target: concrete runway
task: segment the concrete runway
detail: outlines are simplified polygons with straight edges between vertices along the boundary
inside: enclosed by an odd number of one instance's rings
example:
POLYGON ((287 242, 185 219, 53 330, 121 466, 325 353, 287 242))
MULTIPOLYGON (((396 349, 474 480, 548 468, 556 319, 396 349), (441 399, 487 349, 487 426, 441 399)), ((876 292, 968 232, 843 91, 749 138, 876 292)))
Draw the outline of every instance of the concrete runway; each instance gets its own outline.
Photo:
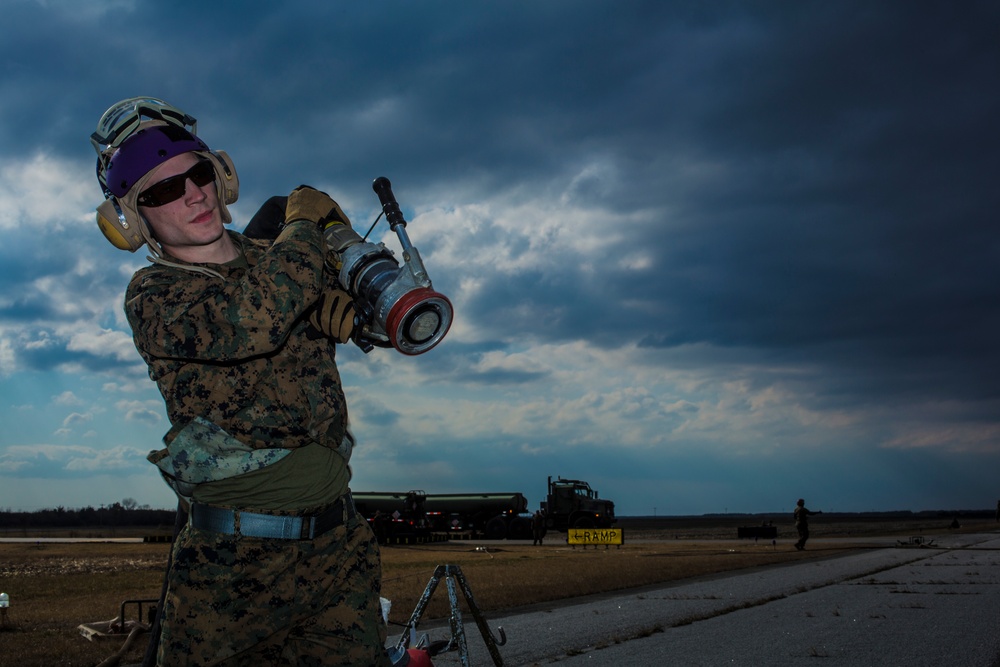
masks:
MULTIPOLYGON (((933 546, 895 546, 895 540, 885 540, 885 547, 833 558, 773 567, 534 611, 488 619, 495 636, 502 625, 508 640, 499 650, 504 665, 603 665, 627 667, 633 665, 806 665, 813 667, 872 665, 942 665, 1000 667, 1000 533, 939 536, 933 546)), ((469 665, 481 667, 495 664, 470 614, 462 616, 469 648, 469 665)), ((436 667, 462 664, 458 651, 434 657, 436 667)), ((448 627, 426 630, 431 640, 448 638, 448 627)), ((825 541, 817 539, 809 546, 819 549, 825 541)))

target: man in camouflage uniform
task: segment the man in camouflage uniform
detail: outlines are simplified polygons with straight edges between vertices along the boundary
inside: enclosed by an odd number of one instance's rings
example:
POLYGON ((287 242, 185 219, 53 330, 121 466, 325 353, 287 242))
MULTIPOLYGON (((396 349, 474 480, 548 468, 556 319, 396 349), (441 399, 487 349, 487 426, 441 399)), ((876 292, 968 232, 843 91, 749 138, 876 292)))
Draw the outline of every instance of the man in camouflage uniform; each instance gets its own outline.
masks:
POLYGON ((799 498, 793 514, 796 528, 799 539, 795 544, 795 548, 800 551, 804 549, 806 543, 809 538, 808 517, 815 514, 821 514, 823 511, 812 511, 807 509, 804 504, 804 499, 799 498))
POLYGON ((109 240, 123 248, 120 237, 138 232, 152 253, 152 265, 138 270, 127 287, 125 309, 135 342, 163 396, 171 424, 162 449, 149 455, 189 510, 190 520, 175 540, 164 605, 157 665, 388 665, 379 600, 381 565, 377 544, 366 521, 356 512, 349 492, 351 437, 345 398, 335 360, 335 343, 349 340, 354 323, 353 306, 325 268, 324 227, 350 224, 340 207, 324 193, 302 186, 288 196, 284 225, 274 242, 253 240, 224 228, 239 185, 228 156, 210 150, 194 133, 193 119, 158 100, 138 99, 121 102, 106 113, 94 138, 99 156, 99 179, 116 214, 99 209, 99 222, 109 240))

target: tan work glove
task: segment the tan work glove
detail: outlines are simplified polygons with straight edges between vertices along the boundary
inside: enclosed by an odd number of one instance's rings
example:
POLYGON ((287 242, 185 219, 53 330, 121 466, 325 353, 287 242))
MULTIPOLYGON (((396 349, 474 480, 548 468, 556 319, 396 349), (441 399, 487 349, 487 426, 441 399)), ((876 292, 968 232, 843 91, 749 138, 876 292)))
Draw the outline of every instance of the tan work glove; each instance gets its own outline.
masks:
POLYGON ((310 323, 328 337, 339 343, 347 343, 351 338, 353 332, 355 319, 355 310, 353 302, 349 294, 339 289, 331 289, 323 292, 309 318, 310 323))
POLYGON ((322 230, 333 225, 346 225, 350 228, 350 221, 339 205, 327 194, 305 185, 301 185, 290 193, 287 199, 285 211, 285 224, 300 220, 307 220, 318 224, 322 230))

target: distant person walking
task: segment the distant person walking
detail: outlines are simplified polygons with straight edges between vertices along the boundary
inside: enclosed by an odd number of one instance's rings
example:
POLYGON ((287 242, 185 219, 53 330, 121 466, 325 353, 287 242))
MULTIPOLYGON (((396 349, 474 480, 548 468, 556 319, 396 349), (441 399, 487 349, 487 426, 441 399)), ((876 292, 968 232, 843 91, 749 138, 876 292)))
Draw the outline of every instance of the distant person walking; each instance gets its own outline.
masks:
POLYGON ((1000 500, 998 500, 997 503, 997 507, 996 514, 995 518, 996 522, 1000 522, 1000 500))
POLYGON ((799 498, 794 513, 794 520, 799 539, 795 544, 795 548, 800 551, 804 549, 806 543, 809 538, 808 517, 815 514, 821 514, 823 511, 811 511, 806 508, 804 499, 799 498))
POLYGON ((533 545, 542 545, 546 531, 544 514, 540 510, 536 510, 532 519, 533 545))

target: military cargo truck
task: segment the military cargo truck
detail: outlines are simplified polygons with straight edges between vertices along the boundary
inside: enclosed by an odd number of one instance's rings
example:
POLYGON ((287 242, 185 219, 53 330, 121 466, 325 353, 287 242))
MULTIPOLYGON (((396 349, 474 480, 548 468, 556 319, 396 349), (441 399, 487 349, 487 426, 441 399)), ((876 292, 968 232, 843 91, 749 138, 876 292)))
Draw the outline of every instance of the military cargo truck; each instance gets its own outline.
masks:
POLYGON ((610 528, 616 521, 614 510, 614 504, 611 500, 599 498, 597 491, 593 490, 587 482, 581 480, 565 479, 560 477, 554 480, 549 476, 547 498, 541 505, 547 528, 563 532, 570 528, 610 528))
MULTIPOLYGON (((404 492, 354 492, 353 497, 358 510, 371 523, 380 542, 389 543, 403 539, 420 541, 428 534, 447 534, 493 539, 532 539, 532 516, 528 509, 528 500, 521 492, 441 494, 429 494, 422 491, 404 492)), ((565 532, 570 527, 578 528, 609 527, 616 521, 613 501, 601 499, 586 481, 560 478, 554 479, 549 476, 547 499, 539 505, 545 517, 546 528, 565 532)))

